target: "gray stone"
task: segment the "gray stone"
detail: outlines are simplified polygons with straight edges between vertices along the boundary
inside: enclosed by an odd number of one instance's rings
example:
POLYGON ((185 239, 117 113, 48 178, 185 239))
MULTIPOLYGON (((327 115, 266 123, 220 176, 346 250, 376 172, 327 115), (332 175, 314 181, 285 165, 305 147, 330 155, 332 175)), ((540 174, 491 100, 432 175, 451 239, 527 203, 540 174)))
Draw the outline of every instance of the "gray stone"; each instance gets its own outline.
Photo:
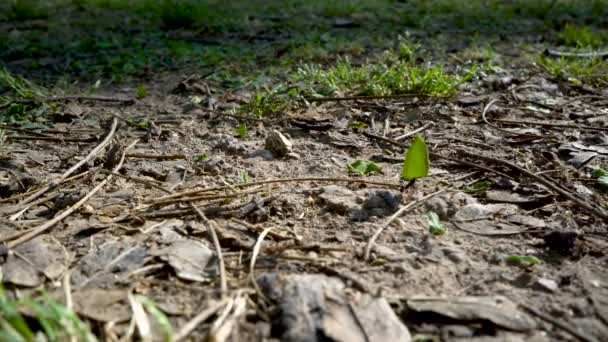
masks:
POLYGON ((551 279, 545 278, 540 278, 538 279, 537 279, 534 285, 535 288, 541 290, 551 292, 556 292, 559 288, 557 282, 551 279))
POLYGON ((273 130, 269 132, 265 140, 265 148, 269 150, 274 154, 278 156, 284 156, 290 153, 294 145, 281 133, 277 130, 273 130))
POLYGON ((363 209, 370 211, 372 215, 379 216, 389 215, 398 209, 402 199, 401 193, 397 192, 393 192, 384 190, 378 190, 376 191, 370 191, 367 196, 363 204, 363 209))
POLYGON ((329 209, 338 213, 343 214, 349 212, 354 209, 358 207, 359 198, 357 194, 343 187, 338 186, 334 185, 330 185, 322 188, 322 192, 319 196, 320 199, 324 201, 329 209))
POLYGON ((47 236, 40 236, 19 246, 15 249, 14 253, 9 253, 6 262, 3 266, 3 282, 10 283, 21 286, 34 287, 40 285, 46 278, 55 279, 63 274, 66 270, 67 257, 61 245, 55 240, 47 236))
POLYGON ((276 317, 273 321, 273 331, 279 332, 278 338, 283 341, 309 342, 332 341, 374 342, 389 341, 411 341, 411 336, 406 326, 402 323, 384 298, 377 298, 366 294, 352 293, 347 297, 344 292, 345 286, 341 280, 318 274, 283 275, 273 273, 260 275, 257 279, 258 284, 267 297, 277 303, 278 310, 276 317))
POLYGON ((212 261, 214 258, 214 253, 205 245, 200 242, 193 240, 178 240, 173 242, 170 246, 154 252, 153 254, 159 256, 169 264, 175 271, 178 277, 185 280, 203 282, 209 281, 210 277, 215 273, 215 265, 212 261))
POLYGON ((266 149, 259 149, 254 151, 248 155, 248 158, 253 159, 272 160, 274 159, 273 153, 270 150, 266 149))

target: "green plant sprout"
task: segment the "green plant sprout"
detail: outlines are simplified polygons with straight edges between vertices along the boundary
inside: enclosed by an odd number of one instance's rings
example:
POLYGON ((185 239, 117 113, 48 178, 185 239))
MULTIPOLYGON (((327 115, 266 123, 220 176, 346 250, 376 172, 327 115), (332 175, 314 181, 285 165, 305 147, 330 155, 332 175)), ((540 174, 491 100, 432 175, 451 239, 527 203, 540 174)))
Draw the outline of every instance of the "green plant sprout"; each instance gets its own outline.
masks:
POLYGON ((368 175, 373 173, 377 173, 381 172, 381 167, 374 163, 375 162, 360 160, 358 160, 348 165, 349 172, 354 173, 360 176, 368 175))
POLYGON ((435 212, 431 211, 429 211, 426 215, 428 223, 429 223, 429 231, 432 235, 439 236, 444 235, 446 231, 446 230, 445 226, 441 223, 439 217, 435 212))
POLYGON ((249 174, 247 170, 243 170, 240 174, 240 178, 241 184, 248 184, 250 182, 250 178, 249 174))
POLYGON ((541 261, 537 258, 532 256, 512 255, 511 255, 504 257, 504 261, 509 264, 523 266, 527 266, 540 265, 541 261))
POLYGON ((239 138, 243 139, 247 137, 248 133, 248 128, 246 124, 247 123, 241 123, 237 129, 237 133, 239 137, 239 138))
MULTIPOLYGON (((6 295, 3 288, 0 285, 0 340, 5 341, 71 341, 69 340, 92 342, 97 340, 91 331, 90 327, 77 316, 75 312, 63 305, 57 302, 45 294, 40 298, 26 298, 17 300, 9 299, 6 295), (31 313, 31 317, 39 329, 34 330, 30 320, 26 318, 24 312, 31 313)), ((26 315, 30 318, 30 313, 26 315)))
POLYGON ((401 179, 411 182, 418 178, 428 177, 429 166, 430 162, 428 149, 424 140, 418 135, 416 135, 410 147, 407 152, 403 165, 401 179))
POLYGON ((138 88, 137 86, 136 92, 137 98, 142 99, 146 97, 147 95, 147 89, 143 86, 139 86, 138 88))

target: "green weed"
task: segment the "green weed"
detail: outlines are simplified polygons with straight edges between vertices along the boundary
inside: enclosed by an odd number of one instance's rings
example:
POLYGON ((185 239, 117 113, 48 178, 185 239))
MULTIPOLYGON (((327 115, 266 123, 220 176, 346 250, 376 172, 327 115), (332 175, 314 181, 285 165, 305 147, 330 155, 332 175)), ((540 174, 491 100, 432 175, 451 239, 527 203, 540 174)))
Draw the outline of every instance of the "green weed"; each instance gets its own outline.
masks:
POLYGON ((562 31, 558 33, 557 38, 559 44, 569 47, 585 49, 586 48, 600 48, 606 46, 608 43, 608 34, 600 32, 596 32, 587 26, 580 27, 575 25, 568 24, 562 31))
POLYGON ((16 22, 20 22, 30 20, 42 19, 46 18, 48 14, 40 5, 40 1, 30 0, 12 0, 11 6, 8 12, 8 19, 16 22))
POLYGON ((329 96, 350 94, 355 95, 380 95, 403 94, 414 94, 440 96, 451 95, 457 91, 458 86, 472 77, 472 73, 462 76, 444 74, 442 66, 424 67, 401 61, 369 63, 358 66, 353 65, 348 58, 341 58, 334 67, 324 69, 318 65, 304 65, 298 69, 294 79, 303 84, 304 92, 311 96, 329 96))
POLYGON ((240 139, 244 139, 247 137, 248 133, 248 128, 246 124, 247 123, 241 123, 237 129, 237 135, 238 135, 240 139))
POLYGON ((381 173, 381 167, 375 163, 370 161, 358 160, 348 165, 347 164, 349 173, 353 173, 360 176, 364 176, 375 173, 381 173))
POLYGON ((183 28, 193 28, 197 23, 202 22, 208 17, 208 9, 199 4, 194 1, 188 0, 162 0, 157 8, 157 13, 162 23, 164 28, 169 30, 183 28))
POLYGON ((537 59, 538 64, 542 66, 550 75, 558 79, 564 80, 575 84, 604 85, 608 84, 608 60, 603 60, 600 58, 570 58, 566 57, 556 58, 550 58, 542 56, 537 59))
POLYGON ((137 86, 136 92, 137 98, 142 99, 146 97, 147 97, 148 93, 146 87, 144 86, 139 86, 138 88, 137 86))
POLYGON ((262 91, 258 91, 249 102, 240 108, 241 111, 256 118, 261 118, 265 116, 281 112, 289 107, 298 97, 297 89, 291 88, 284 84, 282 84, 274 88, 264 87, 262 91))
POLYGON ((21 99, 38 99, 46 97, 46 90, 42 87, 19 76, 13 76, 6 68, 2 67, 0 70, 0 93, 10 92, 21 99))
POLYGON ((44 295, 40 298, 29 298, 18 300, 9 299, 2 288, 0 286, 0 340, 7 341, 64 341, 73 339, 80 341, 97 341, 92 333, 90 327, 77 316, 75 312, 69 309, 63 305, 44 295), (34 328, 31 319, 36 322, 38 328, 34 328), (27 319, 23 312, 28 312, 27 319))

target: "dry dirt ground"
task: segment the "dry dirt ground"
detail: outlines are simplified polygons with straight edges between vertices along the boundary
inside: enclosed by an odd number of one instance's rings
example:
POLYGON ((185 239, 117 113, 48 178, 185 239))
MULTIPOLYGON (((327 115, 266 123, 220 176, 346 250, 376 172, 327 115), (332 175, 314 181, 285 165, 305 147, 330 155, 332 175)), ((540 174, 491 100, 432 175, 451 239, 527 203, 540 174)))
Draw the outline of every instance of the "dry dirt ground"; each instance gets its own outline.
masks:
MULTIPOLYGON (((233 108, 245 108, 255 94, 251 87, 231 88, 192 67, 158 72, 142 81, 102 86, 94 96, 78 92, 40 101, 52 104, 61 117, 44 129, 4 123, 6 135, 0 169, 0 240, 4 243, 0 262, 5 290, 15 296, 36 295, 42 288, 63 302, 68 298, 78 316, 87 321, 100 340, 138 339, 145 335, 145 313, 133 298, 144 296, 169 318, 174 339, 248 341, 602 341, 608 339, 607 198, 592 170, 606 169, 608 100, 605 84, 587 85, 559 80, 524 61, 529 52, 513 48, 513 41, 496 41, 495 49, 503 61, 493 74, 482 73, 460 86, 456 94, 443 97, 411 96, 308 99, 261 118, 233 108), (400 180, 403 158, 412 138, 399 136, 418 129, 431 151, 429 176, 406 188, 400 180), (365 177, 348 173, 348 165, 357 160, 373 160, 382 171, 365 177), (427 212, 436 212, 446 230, 443 235, 430 234, 427 212), (147 95, 136 97, 138 84, 145 84, 147 95)), ((165 331, 155 319, 149 319, 153 338, 161 341, 165 331)), ((528 42, 542 52, 543 42, 533 37, 528 42)), ((24 100, 42 107, 39 100, 24 100)))

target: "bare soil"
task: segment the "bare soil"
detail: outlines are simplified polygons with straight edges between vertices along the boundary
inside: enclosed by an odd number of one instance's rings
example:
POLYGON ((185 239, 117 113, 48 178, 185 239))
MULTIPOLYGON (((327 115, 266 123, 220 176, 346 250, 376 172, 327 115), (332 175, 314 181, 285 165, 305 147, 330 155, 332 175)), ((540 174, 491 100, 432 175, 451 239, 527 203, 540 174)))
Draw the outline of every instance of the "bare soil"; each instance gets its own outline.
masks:
POLYGON ((606 195, 591 175, 591 169, 606 168, 606 122, 608 95, 605 89, 579 86, 555 80, 537 69, 522 68, 519 57, 510 55, 501 72, 464 84, 457 96, 448 98, 409 97, 314 101, 271 117, 255 118, 226 114, 250 100, 250 89, 231 89, 192 69, 160 73, 145 81, 148 97, 134 99, 135 85, 118 85, 101 91, 93 97, 71 98, 56 102, 63 116, 50 130, 38 131, 7 126, 8 140, 0 170, 0 238, 7 246, 1 266, 4 286, 27 295, 42 287, 62 298, 68 291, 80 316, 89 320, 101 339, 113 340, 128 333, 131 311, 127 293, 148 296, 169 318, 176 332, 192 318, 219 301, 221 305, 188 334, 191 341, 220 336, 226 328, 233 341, 268 340, 329 341, 407 339, 403 326, 415 340, 472 341, 603 341, 608 335, 607 220, 606 195), (431 173, 406 189, 400 179, 403 157, 411 138, 397 142, 393 138, 433 122, 421 133, 431 152, 431 173), (348 165, 357 160, 374 160, 382 169, 381 173, 363 177, 349 174, 348 165), (105 179, 101 189, 66 217, 35 235, 27 235, 72 207, 105 179), (58 184, 57 178, 82 159, 111 134, 110 143, 58 184), (447 230, 441 237, 430 234, 425 212, 436 211, 447 230), (285 155, 266 141, 276 130, 293 144, 285 155), (370 243, 372 237, 399 208, 418 201, 417 205, 402 213, 370 243), (382 299, 391 306, 362 305, 363 298, 382 299), (212 232, 217 235, 225 275, 221 270, 212 232), (367 309, 382 315, 370 327, 367 309), (247 136, 240 137, 236 128, 247 122, 247 136), (49 184, 51 189, 35 197, 28 197, 49 184), (365 122, 368 128, 351 128, 354 121, 365 122), (430 199, 420 199, 441 189, 446 191, 430 199))

